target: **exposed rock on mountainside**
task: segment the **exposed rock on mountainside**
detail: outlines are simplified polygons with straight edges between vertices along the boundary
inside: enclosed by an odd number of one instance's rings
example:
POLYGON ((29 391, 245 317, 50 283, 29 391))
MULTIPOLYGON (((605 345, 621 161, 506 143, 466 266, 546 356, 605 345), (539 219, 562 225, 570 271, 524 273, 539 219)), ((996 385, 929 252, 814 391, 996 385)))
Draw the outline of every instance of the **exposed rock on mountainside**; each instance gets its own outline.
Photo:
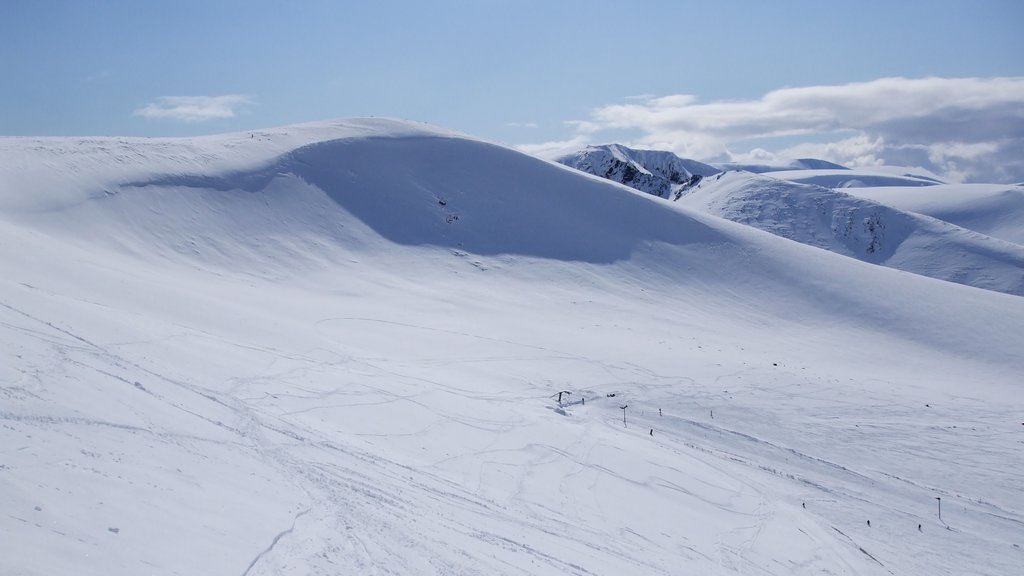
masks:
POLYGON ((556 159, 560 163, 594 175, 618 182, 647 193, 664 198, 675 196, 704 177, 721 172, 716 167, 696 161, 684 159, 670 152, 649 150, 636 150, 616 144, 597 146, 591 146, 579 151, 556 159))

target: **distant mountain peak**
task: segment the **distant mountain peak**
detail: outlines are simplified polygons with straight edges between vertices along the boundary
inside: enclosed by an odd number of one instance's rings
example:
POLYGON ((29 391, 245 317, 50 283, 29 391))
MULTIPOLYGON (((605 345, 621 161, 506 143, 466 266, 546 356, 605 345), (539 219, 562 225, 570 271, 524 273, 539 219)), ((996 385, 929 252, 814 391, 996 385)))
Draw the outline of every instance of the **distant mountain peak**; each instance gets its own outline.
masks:
POLYGON ((556 158, 557 162, 584 172, 614 181, 631 187, 646 193, 664 198, 668 198, 703 178, 721 171, 708 164, 680 157, 671 152, 665 151, 633 149, 620 144, 605 144, 607 145, 590 146, 573 153, 556 158))
POLYGON ((845 166, 824 160, 812 158, 801 158, 795 160, 792 164, 793 166, 810 170, 817 170, 821 169, 826 170, 849 170, 845 166))
POLYGON ((757 163, 730 162, 718 164, 719 167, 726 170, 738 170, 755 173, 766 173, 799 170, 850 170, 850 168, 839 164, 824 160, 815 158, 800 158, 791 160, 784 160, 777 163, 767 163, 763 164, 757 163))

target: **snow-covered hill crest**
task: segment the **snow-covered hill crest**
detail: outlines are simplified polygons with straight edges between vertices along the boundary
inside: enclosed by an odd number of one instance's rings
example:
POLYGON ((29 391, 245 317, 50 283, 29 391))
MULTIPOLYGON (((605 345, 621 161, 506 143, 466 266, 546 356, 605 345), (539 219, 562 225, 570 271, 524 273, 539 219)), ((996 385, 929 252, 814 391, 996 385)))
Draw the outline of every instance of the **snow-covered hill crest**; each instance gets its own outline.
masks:
POLYGON ((250 255, 263 255, 272 247, 296 254, 288 262, 304 261, 304 252, 292 245, 317 242, 348 249, 372 240, 413 247, 430 246, 487 256, 511 255, 600 263, 628 260, 637 248, 655 241, 674 245, 721 240, 721 234, 689 214, 673 213, 639 192, 591 178, 513 150, 422 126, 376 120, 283 129, 260 134, 269 145, 259 147, 247 134, 196 141, 123 143, 101 140, 83 143, 62 159, 72 170, 56 171, 30 194, 21 194, 12 186, 0 197, 27 222, 37 223, 57 235, 122 247, 142 246, 237 268, 250 255), (111 162, 132 146, 157 152, 151 162, 111 162), (240 254, 228 254, 224 238, 248 248, 240 254), (106 172, 74 182, 75 174, 106 167, 106 172), (54 213, 75 214, 55 225, 54 213), (374 234, 360 235, 352 231, 366 228, 374 234), (199 157, 205 166, 184 160, 199 157))

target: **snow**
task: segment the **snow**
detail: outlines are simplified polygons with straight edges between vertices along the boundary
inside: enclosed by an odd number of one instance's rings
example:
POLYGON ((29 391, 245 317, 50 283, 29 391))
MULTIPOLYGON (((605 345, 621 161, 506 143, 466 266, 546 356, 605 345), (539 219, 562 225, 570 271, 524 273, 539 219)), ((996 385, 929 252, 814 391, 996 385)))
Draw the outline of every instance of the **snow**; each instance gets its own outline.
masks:
POLYGON ((942 220, 896 209, 889 206, 824 187, 797 183, 768 176, 729 171, 720 177, 707 178, 680 198, 680 204, 758 228, 789 239, 869 262, 948 281, 1024 296, 1024 246, 975 232, 942 220))
POLYGON ((1024 187, 993 184, 944 184, 922 189, 901 187, 879 187, 849 190, 851 194, 870 199, 899 209, 931 216, 992 237, 1024 245, 1024 187))
POLYGON ((923 187, 936 185, 940 182, 923 177, 910 175, 897 175, 881 173, 873 169, 811 170, 804 170, 785 170, 769 172, 770 176, 778 179, 801 183, 818 185, 823 187, 848 189, 887 186, 914 187, 923 187))
POLYGON ((19 138, 0 139, 0 508, 0 573, 21 574, 641 574, 1013 574, 1024 559, 1021 442, 1024 299, 876 266, 791 241, 455 133, 406 122, 366 118, 183 140, 19 138), (561 389, 574 392, 560 407, 552 396, 561 389))
POLYGON ((1024 296, 1024 251, 1017 234, 1023 224, 1020 197, 1004 186, 995 191, 975 185, 944 185, 927 173, 894 166, 851 169, 820 160, 801 159, 784 166, 751 166, 754 172, 733 170, 715 174, 714 168, 689 174, 683 166, 692 162, 665 151, 635 151, 617 144, 588 148, 558 159, 560 163, 659 197, 681 202, 681 204, 793 240, 870 262, 957 283, 1024 296), (937 188, 934 193, 912 191, 920 187, 937 188), (868 190, 856 197, 842 191, 868 190), (908 209, 886 204, 890 198, 908 209))
POLYGON ((724 171, 741 171, 762 174, 769 174, 775 178, 836 188, 854 188, 885 186, 926 186, 944 183, 939 176, 924 168, 887 165, 873 165, 851 168, 823 160, 810 158, 804 158, 781 164, 763 164, 721 163, 716 165, 724 171))

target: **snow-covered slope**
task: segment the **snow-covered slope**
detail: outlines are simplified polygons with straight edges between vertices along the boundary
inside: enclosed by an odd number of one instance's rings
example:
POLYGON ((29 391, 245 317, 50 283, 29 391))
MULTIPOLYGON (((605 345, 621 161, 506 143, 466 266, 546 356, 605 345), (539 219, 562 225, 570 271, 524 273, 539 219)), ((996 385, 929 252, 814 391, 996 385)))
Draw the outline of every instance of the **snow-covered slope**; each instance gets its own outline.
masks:
POLYGON ((851 194, 876 201, 899 209, 927 215, 1000 239, 1024 245, 1024 187, 993 184, 946 184, 926 188, 882 187, 850 189, 851 194))
POLYGON ((7 139, 0 141, 0 526, 0 573, 9 574, 862 574, 1013 573, 1021 559, 1021 394, 1024 300, 870 265, 782 239, 473 139, 405 122, 356 120, 195 139, 7 139))
POLYGON ((767 174, 775 178, 800 183, 812 184, 832 188, 861 188, 885 186, 916 187, 932 186, 942 182, 923 177, 911 175, 899 175, 880 173, 873 169, 858 169, 828 170, 817 169, 813 170, 795 170, 773 171, 767 174))
POLYGON ((963 228, 947 222, 898 209, 831 189, 741 172, 728 172, 719 177, 707 179, 680 199, 681 204, 764 230, 783 237, 869 262, 948 281, 1024 296, 1024 247, 963 228))
POLYGON ((822 160, 812 159, 802 159, 779 165, 727 163, 717 165, 724 171, 739 171, 764 174, 780 179, 832 188, 859 188, 885 186, 915 187, 930 186, 943 183, 939 177, 925 169, 894 166, 866 166, 853 169, 822 160))
MULTIPOLYGON (((563 164, 662 198, 679 200, 685 196, 684 205, 777 234, 786 238, 871 262, 936 278, 1019 295, 1024 293, 1024 250, 980 234, 971 234, 955 221, 970 221, 974 231, 997 230, 1003 238, 1013 234, 1006 225, 984 226, 994 220, 982 206, 958 206, 951 222, 939 222, 854 198, 829 189, 871 190, 881 187, 921 188, 942 185, 933 175, 897 167, 848 168, 822 160, 800 159, 785 165, 753 165, 723 164, 730 175, 722 182, 721 174, 712 182, 701 184, 703 177, 714 174, 716 169, 706 164, 691 177, 681 163, 691 163, 669 152, 631 150, 619 144, 588 148, 556 159, 563 164), (981 208, 983 215, 965 216, 981 208)), ((1017 219, 1011 215, 1000 220, 1011 223, 1017 219)))
POLYGON ((652 195, 667 198, 679 190, 695 183, 701 177, 719 173, 718 169, 706 164, 693 160, 684 159, 670 152, 650 150, 636 150, 617 144, 590 146, 582 150, 557 158, 557 162, 587 173, 611 180, 652 195))

